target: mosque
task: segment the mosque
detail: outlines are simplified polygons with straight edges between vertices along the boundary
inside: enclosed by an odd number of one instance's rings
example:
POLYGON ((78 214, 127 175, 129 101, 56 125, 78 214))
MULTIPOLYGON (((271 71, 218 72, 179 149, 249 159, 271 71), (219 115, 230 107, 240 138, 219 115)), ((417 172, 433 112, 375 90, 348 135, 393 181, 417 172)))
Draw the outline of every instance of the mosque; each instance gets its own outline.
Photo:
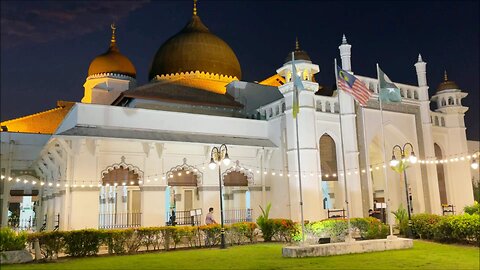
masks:
MULTIPOLYGON (((1 123, 2 227, 8 223, 10 213, 17 213, 25 226, 49 230, 68 230, 88 228, 115 228, 145 226, 162 226, 171 222, 173 212, 177 224, 202 224, 209 207, 214 207, 216 220, 220 220, 220 208, 224 209, 225 223, 255 220, 261 212, 259 207, 271 203, 271 216, 300 220, 300 193, 302 197, 305 219, 310 221, 345 215, 347 200, 351 217, 368 216, 369 209, 383 209, 389 197, 391 210, 407 205, 407 196, 413 213, 425 212, 442 214, 447 204, 457 212, 473 202, 471 161, 477 157, 468 153, 464 116, 468 109, 461 102, 468 95, 445 74, 444 80, 437 88, 435 95, 429 97, 425 63, 420 55, 414 66, 419 85, 395 84, 401 89, 402 103, 383 104, 383 128, 379 108, 377 79, 356 75, 374 94, 363 108, 349 95, 342 91, 326 94, 314 79, 320 68, 297 43, 293 53, 296 68, 304 86, 299 92, 299 112, 296 120, 292 113, 293 88, 292 75, 292 52, 286 52, 285 64, 272 72, 272 76, 260 82, 242 81, 242 69, 234 51, 204 24, 194 8, 193 16, 182 29, 162 44, 154 56, 148 76, 150 82, 137 86, 135 65, 120 50, 121 41, 116 38, 116 29, 113 24, 110 45, 106 52, 94 58, 89 66, 81 102, 58 101, 56 108, 1 123), (413 155, 419 162, 411 162, 403 175, 391 169, 389 165, 395 145, 406 145, 403 159, 413 155), (298 134, 295 128, 298 119, 298 134)), ((351 47, 344 35, 339 48, 342 69, 351 72, 351 47)), ((400 160, 400 152, 393 153, 400 160)))

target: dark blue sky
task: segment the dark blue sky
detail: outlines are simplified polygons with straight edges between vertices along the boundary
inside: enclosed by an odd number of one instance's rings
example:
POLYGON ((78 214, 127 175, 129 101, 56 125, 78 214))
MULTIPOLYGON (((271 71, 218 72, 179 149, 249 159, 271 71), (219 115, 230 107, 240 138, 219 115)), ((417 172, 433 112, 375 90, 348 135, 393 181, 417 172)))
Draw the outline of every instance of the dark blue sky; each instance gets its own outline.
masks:
MULTIPOLYGON (((443 77, 443 69, 447 69, 450 78, 469 94, 463 103, 470 108, 466 115, 467 135, 469 139, 480 140, 479 123, 480 91, 479 86, 479 5, 477 1, 467 2, 317 2, 311 1, 243 2, 198 1, 199 15, 212 32, 224 39, 236 53, 242 68, 243 80, 250 81, 261 80, 275 73, 294 46, 295 35, 299 38, 301 47, 308 52, 314 63, 318 64, 321 70, 316 79, 323 85, 330 86, 334 84, 333 57, 339 58, 338 48, 343 32, 352 46, 352 68, 355 74, 376 77, 375 63, 379 63, 392 80, 410 84, 417 84, 414 64, 420 52, 427 63, 427 76, 431 96, 443 77)), ((119 49, 135 64, 139 85, 147 82, 148 70, 155 52, 163 42, 182 28, 192 15, 192 1, 168 2, 89 1, 85 2, 37 1, 1 1, 1 119, 5 120, 53 108, 57 100, 80 101, 83 95, 83 86, 90 61, 108 48, 110 36, 110 23, 116 20, 119 49)))

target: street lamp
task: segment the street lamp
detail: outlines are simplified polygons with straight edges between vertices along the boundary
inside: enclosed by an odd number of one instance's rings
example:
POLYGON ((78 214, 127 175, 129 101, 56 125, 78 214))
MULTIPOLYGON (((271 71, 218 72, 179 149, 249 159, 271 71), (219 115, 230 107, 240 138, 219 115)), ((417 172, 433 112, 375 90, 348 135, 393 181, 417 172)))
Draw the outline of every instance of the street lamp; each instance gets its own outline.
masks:
POLYGON ((219 193, 220 195, 220 203, 221 225, 221 248, 224 249, 226 248, 225 241, 224 220, 223 207, 222 189, 221 176, 221 166, 222 161, 225 166, 227 166, 231 163, 228 154, 227 145, 223 144, 219 147, 213 147, 211 154, 211 158, 209 166, 210 169, 214 170, 218 164, 219 193))
MULTIPOLYGON (((399 162, 406 163, 407 161, 414 165, 418 160, 415 154, 413 149, 414 149, 412 144, 407 142, 402 147, 398 145, 395 145, 392 150, 392 160, 390 161, 390 165, 391 167, 395 167, 401 163, 399 162), (395 155, 395 149, 399 148, 401 155, 401 160, 397 160, 396 156, 395 155), (405 150, 406 150, 406 146, 410 146, 411 150, 408 159, 406 159, 405 150)), ((411 237, 411 203, 409 194, 408 189, 408 184, 407 179, 406 168, 403 166, 402 170, 404 175, 405 188, 407 203, 408 223, 409 227, 408 225, 407 237, 411 237)))

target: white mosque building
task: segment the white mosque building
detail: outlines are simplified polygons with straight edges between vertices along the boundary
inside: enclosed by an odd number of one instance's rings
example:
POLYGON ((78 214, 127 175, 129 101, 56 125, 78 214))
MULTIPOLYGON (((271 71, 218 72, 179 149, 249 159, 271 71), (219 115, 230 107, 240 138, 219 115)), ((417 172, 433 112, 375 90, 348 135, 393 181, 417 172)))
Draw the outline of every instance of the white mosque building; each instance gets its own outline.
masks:
MULTIPOLYGON (((446 76, 433 97, 429 96, 425 62, 420 55, 411 69, 417 73, 418 85, 396 84, 401 90, 402 102, 383 105, 383 134, 379 107, 377 79, 356 75, 373 93, 366 107, 360 107, 353 98, 342 91, 326 95, 313 76, 321 70, 297 43, 294 53, 296 68, 303 81, 304 89, 299 89, 298 146, 292 109, 293 87, 291 53, 272 76, 258 83, 242 81, 240 64, 234 52, 224 41, 209 30, 194 11, 192 18, 183 29, 165 42, 154 56, 149 75, 149 83, 137 87, 135 66, 119 51, 113 26, 110 48, 91 62, 84 86, 85 93, 81 102, 59 101, 56 108, 1 123, 2 226, 7 225, 9 212, 33 211, 22 201, 26 196, 35 202, 36 229, 53 229, 68 230, 88 228, 110 228, 140 226, 164 226, 168 221, 173 210, 178 224, 191 224, 191 214, 195 224, 201 224, 209 207, 214 207, 216 219, 220 221, 220 199, 222 197, 226 223, 254 219, 260 214, 259 206, 272 205, 271 216, 300 220, 299 176, 301 178, 305 219, 312 221, 345 214, 336 210, 345 209, 345 197, 347 193, 351 217, 368 216, 369 209, 380 208, 387 197, 387 182, 391 211, 406 203, 407 191, 411 200, 413 213, 425 212, 442 214, 442 205, 453 205, 456 212, 461 212, 464 206, 473 203, 471 162, 475 158, 468 152, 464 116, 468 109, 461 102, 468 95, 446 76), (388 167, 393 147, 410 143, 414 148, 406 147, 407 157, 413 150, 419 162, 410 165, 406 171, 408 186, 406 190, 403 176, 388 167), (209 168, 213 149, 223 144, 227 146, 230 164, 221 163, 220 172, 209 168), (297 150, 300 157, 301 171, 297 165, 297 150), (343 131, 340 131, 340 110, 343 131), (429 109, 432 102, 436 110, 429 109)), ((339 47, 342 69, 351 72, 351 46, 344 37, 339 47)))

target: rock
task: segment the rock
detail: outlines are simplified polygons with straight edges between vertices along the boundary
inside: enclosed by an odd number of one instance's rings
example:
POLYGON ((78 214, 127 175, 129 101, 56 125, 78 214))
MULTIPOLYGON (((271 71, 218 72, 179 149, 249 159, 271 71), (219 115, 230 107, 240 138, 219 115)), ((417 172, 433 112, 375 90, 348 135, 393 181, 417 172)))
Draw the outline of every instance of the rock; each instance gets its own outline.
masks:
POLYGON ((13 264, 24 263, 33 261, 33 257, 29 251, 25 250, 18 250, 14 251, 6 251, 0 252, 0 264, 13 264))

